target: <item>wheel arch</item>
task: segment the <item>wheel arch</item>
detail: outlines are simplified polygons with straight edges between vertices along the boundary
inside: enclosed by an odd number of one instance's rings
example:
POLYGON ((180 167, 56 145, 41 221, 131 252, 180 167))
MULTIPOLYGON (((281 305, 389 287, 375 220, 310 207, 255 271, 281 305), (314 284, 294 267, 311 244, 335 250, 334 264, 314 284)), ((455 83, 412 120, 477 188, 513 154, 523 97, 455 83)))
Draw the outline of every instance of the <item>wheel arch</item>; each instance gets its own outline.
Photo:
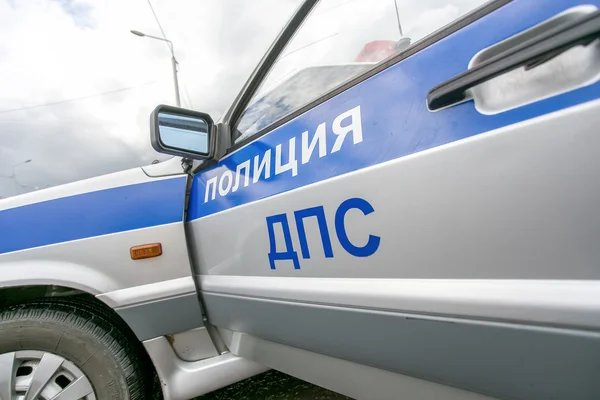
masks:
POLYGON ((112 291, 119 288, 118 282, 115 281, 103 272, 85 265, 61 261, 57 261, 42 259, 38 260, 28 260, 0 263, 0 284, 3 288, 33 286, 56 286, 65 287, 87 293, 93 296, 112 291))

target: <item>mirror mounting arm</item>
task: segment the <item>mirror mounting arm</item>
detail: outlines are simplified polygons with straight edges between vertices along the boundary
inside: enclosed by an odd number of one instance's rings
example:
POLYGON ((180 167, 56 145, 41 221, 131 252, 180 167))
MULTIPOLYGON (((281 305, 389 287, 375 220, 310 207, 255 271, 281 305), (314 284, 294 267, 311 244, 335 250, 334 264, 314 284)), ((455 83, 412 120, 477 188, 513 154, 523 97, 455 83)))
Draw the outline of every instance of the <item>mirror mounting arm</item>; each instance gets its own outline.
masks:
POLYGON ((183 172, 189 175, 193 165, 193 160, 189 158, 182 158, 181 163, 182 169, 183 167, 183 172))

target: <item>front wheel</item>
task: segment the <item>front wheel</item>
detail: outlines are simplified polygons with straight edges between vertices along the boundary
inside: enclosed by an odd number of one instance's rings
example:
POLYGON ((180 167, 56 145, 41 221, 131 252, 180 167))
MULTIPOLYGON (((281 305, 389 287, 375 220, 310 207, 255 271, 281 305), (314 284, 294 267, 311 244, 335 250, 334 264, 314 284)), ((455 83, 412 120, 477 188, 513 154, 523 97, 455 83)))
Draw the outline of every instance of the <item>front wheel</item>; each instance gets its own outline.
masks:
POLYGON ((90 302, 64 298, 60 299, 45 299, 25 304, 11 306, 0 312, 0 400, 24 400, 134 400, 151 398, 152 374, 148 369, 147 357, 137 340, 104 309, 90 302))

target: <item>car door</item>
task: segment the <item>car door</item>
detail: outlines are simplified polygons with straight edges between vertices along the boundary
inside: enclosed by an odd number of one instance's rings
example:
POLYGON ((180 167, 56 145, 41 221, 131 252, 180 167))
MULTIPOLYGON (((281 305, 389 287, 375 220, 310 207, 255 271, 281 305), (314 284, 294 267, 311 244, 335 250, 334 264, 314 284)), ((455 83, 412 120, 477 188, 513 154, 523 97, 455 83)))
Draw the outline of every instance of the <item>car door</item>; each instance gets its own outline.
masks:
POLYGON ((596 210, 600 193, 599 134, 600 117, 600 70, 598 1, 560 0, 356 1, 305 2, 293 21, 295 34, 285 29, 223 122, 231 128, 233 144, 224 158, 194 176, 188 211, 188 231, 201 295, 210 322, 225 336, 239 333, 268 344, 306 351, 302 362, 274 351, 237 351, 262 362, 355 397, 364 391, 366 375, 347 375, 343 383, 335 379, 336 360, 504 398, 591 398, 600 388, 594 375, 600 366, 600 303, 598 299, 600 218, 596 210))

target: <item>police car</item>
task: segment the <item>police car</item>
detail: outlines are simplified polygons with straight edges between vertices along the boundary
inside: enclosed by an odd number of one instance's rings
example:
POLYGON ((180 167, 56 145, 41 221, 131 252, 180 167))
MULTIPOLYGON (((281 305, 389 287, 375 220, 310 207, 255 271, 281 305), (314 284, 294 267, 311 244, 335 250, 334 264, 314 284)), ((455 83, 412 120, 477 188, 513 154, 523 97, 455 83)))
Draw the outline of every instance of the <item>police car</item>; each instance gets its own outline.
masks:
POLYGON ((358 399, 597 399, 600 395, 600 213, 600 133, 600 21, 599 0, 304 1, 281 32, 223 118, 215 123, 207 113, 159 105, 152 115, 151 142, 157 151, 174 156, 166 162, 0 200, 0 399, 147 399, 159 382, 164 399, 188 399, 273 368, 358 399))

